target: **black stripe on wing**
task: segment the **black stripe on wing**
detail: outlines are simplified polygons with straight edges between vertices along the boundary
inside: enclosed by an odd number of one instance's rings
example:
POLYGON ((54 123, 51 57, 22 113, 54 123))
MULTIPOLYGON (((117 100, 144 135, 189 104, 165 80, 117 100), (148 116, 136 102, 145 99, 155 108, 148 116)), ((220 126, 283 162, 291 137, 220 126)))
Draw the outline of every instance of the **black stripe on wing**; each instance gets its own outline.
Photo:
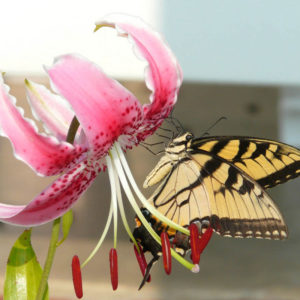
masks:
POLYGON ((227 137, 221 136, 211 137, 196 139, 194 139, 191 145, 191 152, 194 152, 198 150, 205 151, 215 157, 220 157, 241 169, 260 184, 264 188, 270 188, 278 184, 283 183, 300 175, 300 150, 294 147, 274 141, 259 138, 231 136, 227 137))

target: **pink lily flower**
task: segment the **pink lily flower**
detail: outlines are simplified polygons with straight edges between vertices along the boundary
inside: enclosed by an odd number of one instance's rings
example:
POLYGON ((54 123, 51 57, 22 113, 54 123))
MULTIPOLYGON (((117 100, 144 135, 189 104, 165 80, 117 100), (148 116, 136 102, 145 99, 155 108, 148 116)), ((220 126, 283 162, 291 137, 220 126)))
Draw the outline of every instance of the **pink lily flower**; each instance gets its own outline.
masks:
MULTIPOLYGON (((0 76, 0 133, 11 141, 16 158, 25 162, 38 174, 42 176, 60 175, 56 180, 26 205, 12 205, 0 203, 0 221, 23 226, 36 226, 50 221, 59 217, 68 211, 93 182, 100 171, 107 167, 111 186, 111 204, 107 222, 100 240, 91 254, 79 268, 79 259, 73 267, 75 285, 81 295, 80 284, 76 278, 81 278, 80 269, 85 266, 98 250, 106 235, 113 217, 114 229, 114 247, 110 256, 113 287, 117 287, 117 217, 119 209, 124 226, 131 239, 138 247, 127 222, 123 205, 120 182, 132 207, 145 227, 157 242, 161 244, 161 240, 142 214, 133 194, 132 188, 144 207, 166 224, 177 230, 187 233, 186 229, 168 219, 151 206, 137 187, 129 168, 123 151, 137 145, 154 132, 169 114, 174 106, 182 80, 181 68, 173 54, 159 35, 137 18, 121 15, 110 15, 96 24, 95 31, 104 26, 115 28, 119 35, 128 37, 137 53, 149 63, 145 73, 147 87, 152 91, 149 104, 141 105, 134 95, 117 82, 105 75, 99 67, 85 58, 78 55, 65 55, 57 58, 52 66, 46 69, 55 94, 41 85, 26 80, 27 96, 35 117, 43 122, 47 134, 40 134, 33 121, 24 118, 22 109, 16 106, 16 99, 9 94, 9 88, 0 76)), ((168 249, 172 256, 193 272, 199 272, 199 266, 190 263, 172 249, 168 249)))
POLYGON ((16 106, 16 100, 9 93, 9 89, 0 77, 0 123, 1 135, 6 136, 11 141, 16 158, 22 160, 27 164, 38 174, 43 176, 62 175, 26 205, 12 205, 0 203, 0 221, 25 226, 33 226, 48 222, 60 216, 69 210, 94 180, 99 172, 105 168, 105 158, 116 143, 124 150, 138 144, 155 131, 169 114, 176 101, 178 90, 182 81, 181 70, 174 56, 159 35, 137 18, 121 15, 111 15, 97 24, 96 30, 103 26, 114 27, 120 35, 128 37, 140 55, 149 62, 149 67, 146 71, 146 84, 153 92, 149 104, 141 105, 134 95, 117 82, 105 75, 99 67, 85 58, 77 55, 65 55, 57 58, 52 66, 46 69, 54 90, 59 94, 54 94, 43 86, 26 80, 28 98, 34 115, 43 122, 48 134, 39 134, 33 121, 24 118, 22 109, 16 106), (73 144, 66 142, 69 127, 74 116, 78 119, 80 126, 73 144))

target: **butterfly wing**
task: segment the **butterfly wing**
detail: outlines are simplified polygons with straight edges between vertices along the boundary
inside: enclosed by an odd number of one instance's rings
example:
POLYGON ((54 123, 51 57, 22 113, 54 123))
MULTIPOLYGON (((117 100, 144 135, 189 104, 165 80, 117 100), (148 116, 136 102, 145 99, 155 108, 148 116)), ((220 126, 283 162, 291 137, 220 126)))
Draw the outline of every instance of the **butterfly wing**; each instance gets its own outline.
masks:
POLYGON ((186 227, 192 222, 198 221, 202 224, 209 224, 216 232, 224 236, 241 237, 250 237, 276 239, 283 239, 287 237, 287 229, 283 217, 274 203, 267 193, 248 175, 233 164, 221 158, 215 157, 201 150, 197 150, 197 153, 189 155, 173 164, 171 169, 153 195, 149 201, 162 213, 175 222, 186 227))
POLYGON ((300 175, 300 150, 283 143, 265 139, 249 137, 218 136, 216 137, 211 137, 195 139, 191 146, 191 151, 196 153, 198 151, 205 151, 214 156, 222 158, 238 167, 255 180, 264 188, 269 188, 281 183, 285 182, 300 175))

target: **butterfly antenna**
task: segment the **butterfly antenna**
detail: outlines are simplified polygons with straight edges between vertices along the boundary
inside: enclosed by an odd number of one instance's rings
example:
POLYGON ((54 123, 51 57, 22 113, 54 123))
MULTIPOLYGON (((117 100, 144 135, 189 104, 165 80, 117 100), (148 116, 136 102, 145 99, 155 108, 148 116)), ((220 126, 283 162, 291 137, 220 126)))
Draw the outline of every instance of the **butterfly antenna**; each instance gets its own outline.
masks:
POLYGON ((158 155, 165 152, 163 151, 165 150, 163 150, 156 152, 152 151, 148 146, 156 145, 157 144, 161 144, 165 142, 153 143, 155 144, 150 144, 143 142, 142 142, 139 144, 152 154, 154 155, 158 155))
POLYGON ((173 130, 161 127, 157 128, 159 129, 170 133, 173 133, 173 130))
POLYGON ((157 260, 158 262, 159 256, 156 256, 155 258, 154 256, 147 266, 145 274, 143 279, 138 289, 139 290, 143 287, 148 279, 148 278, 150 274, 150 272, 155 262, 156 264, 157 260))
POLYGON ((166 144, 165 143, 164 141, 159 141, 161 142, 149 143, 145 142, 141 142, 141 144, 143 144, 147 146, 154 146, 162 144, 166 144))
POLYGON ((170 137, 159 134, 156 132, 155 134, 160 137, 170 140, 170 137))
POLYGON ((173 111, 172 111, 170 116, 165 120, 174 126, 177 131, 179 134, 186 131, 178 119, 173 116, 173 111))
POLYGON ((202 136, 209 135, 209 131, 216 126, 219 122, 223 120, 227 120, 228 119, 224 116, 221 117, 216 121, 207 129, 205 131, 202 135, 202 136))
MULTIPOLYGON (((175 118, 173 114, 174 113, 174 109, 173 108, 170 114, 167 119, 164 120, 166 121, 170 124, 176 129, 177 133, 179 133, 183 131, 184 131, 184 130, 181 124, 178 120, 178 119, 175 118)), ((174 139, 174 135, 173 133, 173 137, 174 139)))

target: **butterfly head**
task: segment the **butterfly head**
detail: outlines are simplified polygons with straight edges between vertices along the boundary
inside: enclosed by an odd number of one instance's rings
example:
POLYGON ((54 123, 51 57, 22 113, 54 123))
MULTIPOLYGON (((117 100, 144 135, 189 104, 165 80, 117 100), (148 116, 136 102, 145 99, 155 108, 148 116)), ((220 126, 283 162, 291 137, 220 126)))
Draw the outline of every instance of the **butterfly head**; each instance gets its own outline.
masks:
POLYGON ((194 137, 193 133, 187 132, 175 138, 170 142, 165 151, 166 153, 171 154, 178 155, 185 152, 190 145, 194 137))

